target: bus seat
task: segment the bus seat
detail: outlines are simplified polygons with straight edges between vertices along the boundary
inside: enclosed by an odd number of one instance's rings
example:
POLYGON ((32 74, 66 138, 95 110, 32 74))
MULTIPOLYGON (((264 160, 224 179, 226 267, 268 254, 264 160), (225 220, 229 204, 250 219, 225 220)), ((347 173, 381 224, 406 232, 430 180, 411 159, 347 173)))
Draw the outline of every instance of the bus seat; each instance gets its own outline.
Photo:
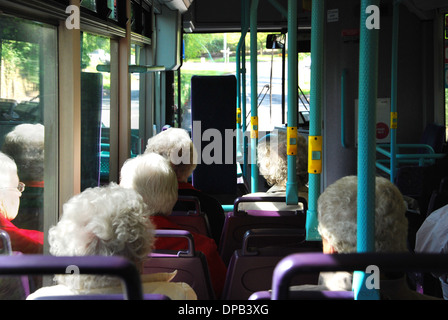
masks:
MULTIPOLYGON (((226 280, 222 296, 224 300, 246 300, 255 292, 266 290, 271 288, 271 281, 274 268, 281 259, 292 253, 303 252, 321 251, 322 249, 313 242, 305 242, 305 229, 250 229, 245 234, 243 240, 242 248, 235 251, 229 263, 226 280), (262 237, 271 240, 277 238, 284 238, 285 242, 291 242, 289 246, 275 246, 261 247, 251 244, 249 240, 262 237)), ((294 284, 310 284, 317 283, 318 279, 318 273, 311 275, 303 275, 295 279, 294 284)))
MULTIPOLYGON (((22 275, 18 276, 0 276, 0 300, 6 299, 9 300, 24 300, 30 293, 30 284, 29 280, 28 275, 22 275)), ((15 255, 21 255, 21 252, 12 251, 11 241, 9 235, 6 231, 0 229, 0 237, 2 244, 0 247, 0 254, 8 256, 15 255)))
POLYGON ((211 238, 212 236, 211 230, 207 216, 201 209, 200 202, 198 198, 193 196, 187 196, 179 195, 178 200, 170 216, 167 218, 174 223, 175 223, 184 229, 190 232, 197 233, 207 236, 211 238))
MULTIPOLYGON (((354 300, 354 291, 290 291, 290 300, 354 300)), ((271 300, 272 296, 271 291, 259 291, 253 293, 248 300, 271 300)))
MULTIPOLYGON (((124 294, 88 294, 84 295, 69 295, 47 296, 37 297, 33 300, 125 300, 124 294)), ((165 295, 161 294, 143 294, 143 300, 170 300, 170 298, 165 295)))
POLYGON ((124 297, 128 300, 142 300, 143 296, 140 275, 134 264, 125 258, 117 256, 56 256, 33 254, 8 256, 0 255, 0 275, 42 275, 65 274, 70 271, 76 271, 83 274, 91 274, 117 276, 123 280, 125 290, 124 297), (70 266, 76 266, 76 269, 69 269, 70 266))
POLYGON ((190 285, 196 293, 199 300, 211 300, 215 299, 208 266, 205 255, 201 252, 195 250, 193 238, 191 234, 185 230, 156 230, 156 237, 185 237, 188 241, 188 247, 186 251, 155 250, 149 255, 149 259, 144 263, 143 274, 163 272, 172 272, 177 270, 177 273, 172 282, 184 282, 190 285))
MULTIPOLYGON (((284 258, 279 262, 274 270, 272 281, 272 289, 271 300, 285 300, 292 299, 300 295, 302 300, 308 292, 295 293, 291 296, 290 286, 291 282, 295 275, 306 273, 336 271, 345 271, 366 270, 367 267, 373 265, 377 266, 381 272, 393 272, 397 271, 406 272, 436 272, 441 273, 448 271, 448 255, 440 254, 386 253, 361 253, 339 254, 307 253, 295 253, 284 258)), ((309 292, 310 295, 315 296, 316 292, 309 292)), ((336 293, 336 297, 342 297, 336 293)))
MULTIPOLYGON (((306 211, 306 204, 301 211, 271 211, 251 210, 247 212, 239 210, 238 205, 245 202, 272 202, 279 201, 286 202, 285 197, 247 197, 240 197, 235 200, 232 212, 227 212, 225 219, 218 250, 225 264, 228 265, 229 261, 235 250, 241 249, 244 235, 246 231, 250 229, 271 228, 297 228, 305 229, 306 211)), ((305 199, 299 199, 299 201, 305 201, 305 199)))

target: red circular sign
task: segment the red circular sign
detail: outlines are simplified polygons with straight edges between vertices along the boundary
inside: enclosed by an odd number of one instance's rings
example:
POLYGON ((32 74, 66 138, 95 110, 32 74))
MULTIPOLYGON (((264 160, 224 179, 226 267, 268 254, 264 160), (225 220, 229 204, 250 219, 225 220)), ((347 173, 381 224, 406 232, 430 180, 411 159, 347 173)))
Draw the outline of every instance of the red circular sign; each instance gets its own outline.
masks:
POLYGON ((389 132, 389 127, 386 123, 380 122, 376 124, 376 138, 379 139, 384 139, 388 136, 389 132))

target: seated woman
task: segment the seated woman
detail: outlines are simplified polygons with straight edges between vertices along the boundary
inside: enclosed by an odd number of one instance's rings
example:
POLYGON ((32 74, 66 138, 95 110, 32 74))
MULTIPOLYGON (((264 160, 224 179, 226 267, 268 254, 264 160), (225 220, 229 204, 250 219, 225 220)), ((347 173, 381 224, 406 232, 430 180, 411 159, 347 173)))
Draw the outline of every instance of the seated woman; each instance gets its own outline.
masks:
POLYGON ((0 228, 7 232, 11 240, 12 250, 28 254, 37 254, 43 252, 43 246, 44 236, 42 232, 34 230, 20 229, 10 221, 15 219, 18 214, 20 203, 20 199, 25 187, 23 183, 19 182, 19 178, 17 172, 17 167, 13 159, 1 152, 0 153, 0 228))
MULTIPOLYGON (((225 218, 223 209, 220 203, 213 197, 193 187, 188 180, 197 165, 197 151, 187 131, 180 128, 168 128, 148 140, 145 153, 154 152, 163 156, 170 161, 178 180, 178 194, 185 196, 193 196, 199 199, 201 209, 207 216, 210 225, 212 236, 218 246, 225 218)), ((188 210, 188 204, 178 202, 173 210, 188 210)))
POLYGON ((2 151, 13 159, 16 163, 20 180, 25 183, 26 188, 22 194, 18 217, 14 221, 15 225, 23 228, 43 231, 43 204, 44 182, 44 142, 45 132, 43 124, 30 124, 26 123, 15 126, 6 136, 2 147, 2 151))
MULTIPOLYGON (((127 160, 122 167, 120 185, 126 188, 131 188, 140 193, 151 212, 151 219, 156 229, 174 229, 181 230, 182 228, 168 219, 177 200, 177 179, 169 161, 160 155, 153 153, 147 153, 127 160)), ((196 233, 192 233, 194 239, 195 249, 204 253, 208 264, 212 283, 216 296, 219 297, 224 285, 227 269, 217 250, 217 246, 214 240, 206 236, 196 233)), ((186 241, 180 238, 158 238, 155 244, 155 249, 176 250, 185 249, 186 241)))
MULTIPOLYGON (((318 230, 322 238, 323 246, 323 253, 330 254, 340 254, 357 252, 357 176, 346 176, 327 187, 318 200, 318 230)), ((376 177, 375 186, 375 251, 393 253, 408 252, 407 243, 408 222, 405 215, 406 209, 405 202, 398 188, 385 178, 376 177)), ((380 276, 379 293, 381 299, 390 300, 433 299, 429 296, 420 294, 408 287, 404 273, 397 272, 393 273, 382 272, 380 276)), ((293 287, 297 290, 321 290, 344 291, 352 290, 352 272, 322 272, 318 286, 309 285, 293 287)))
MULTIPOLYGON (((258 192, 245 195, 246 196, 274 196, 285 197, 288 171, 287 158, 287 142, 286 131, 282 130, 278 130, 260 139, 257 148, 257 162, 260 174, 265 178, 270 187, 266 192, 258 192)), ((298 190, 298 196, 303 198, 308 202, 308 190, 307 186, 308 180, 308 164, 307 143, 305 138, 299 135, 297 141, 296 171, 298 190)), ((288 211, 295 207, 302 209, 301 202, 296 206, 273 202, 258 202, 252 203, 244 202, 239 204, 239 210, 257 210, 288 211)))
MULTIPOLYGON (((130 260, 140 271, 151 250, 154 242, 154 227, 149 219, 150 212, 140 195, 133 190, 123 188, 114 183, 107 186, 86 189, 80 194, 73 196, 63 207, 63 213, 60 221, 49 230, 50 253, 56 256, 85 256, 89 255, 122 256, 130 260)), ((42 296, 85 294, 118 294, 124 292, 119 278, 94 275, 71 275, 58 275, 54 277, 58 284, 54 286, 44 287, 31 294, 27 299, 33 299, 42 296)), ((163 294, 172 299, 187 300, 196 300, 196 294, 188 284, 169 282, 176 274, 141 274, 143 293, 154 293, 163 294)))

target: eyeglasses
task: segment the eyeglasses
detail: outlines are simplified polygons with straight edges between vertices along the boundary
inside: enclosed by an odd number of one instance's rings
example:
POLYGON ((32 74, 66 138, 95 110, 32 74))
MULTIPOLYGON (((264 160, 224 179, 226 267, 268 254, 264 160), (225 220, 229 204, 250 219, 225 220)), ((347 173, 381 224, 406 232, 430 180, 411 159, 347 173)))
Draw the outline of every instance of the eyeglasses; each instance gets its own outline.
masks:
POLYGON ((11 189, 18 190, 21 194, 25 189, 25 184, 23 182, 19 182, 18 186, 16 187, 0 187, 0 189, 11 189))

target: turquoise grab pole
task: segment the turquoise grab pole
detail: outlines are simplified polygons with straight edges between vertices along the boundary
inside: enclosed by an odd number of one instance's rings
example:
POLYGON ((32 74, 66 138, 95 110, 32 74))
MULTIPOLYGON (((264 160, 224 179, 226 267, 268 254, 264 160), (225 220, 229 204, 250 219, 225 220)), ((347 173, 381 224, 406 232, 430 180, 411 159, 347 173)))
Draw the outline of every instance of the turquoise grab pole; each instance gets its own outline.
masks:
POLYGON ((321 137, 321 118, 323 83, 322 85, 323 73, 323 55, 324 25, 325 13, 324 9, 325 5, 325 0, 313 0, 312 5, 311 30, 311 58, 312 62, 311 66, 310 119, 309 167, 309 183, 308 206, 306 221, 306 240, 320 240, 321 238, 317 230, 318 221, 317 216, 317 201, 320 194, 321 184, 321 175, 320 170, 311 169, 311 161, 320 161, 320 165, 322 160, 322 152, 318 150, 313 151, 313 145, 314 137, 321 137))
POLYGON ((396 136, 397 130, 397 88, 398 80, 397 76, 398 64, 398 55, 399 13, 399 1, 394 1, 393 14, 393 22, 392 45, 391 74, 391 106, 390 129, 390 133, 391 145, 390 150, 391 154, 390 161, 390 181, 394 183, 396 174, 397 160, 396 154, 397 154, 396 136))
POLYGON ((243 176, 246 177, 247 155, 247 142, 244 136, 246 129, 246 81, 245 50, 245 40, 248 28, 247 20, 247 9, 249 0, 243 0, 241 8, 241 23, 242 27, 241 34, 237 47, 236 58, 237 90, 237 117, 239 117, 237 124, 237 150, 243 157, 243 169, 242 167, 243 176))
POLYGON ((251 151, 251 193, 257 192, 258 188, 258 175, 257 156, 258 134, 258 113, 257 106, 258 108, 257 83, 257 26, 258 0, 252 0, 250 11, 250 54, 251 76, 251 151))
MULTIPOLYGON (((375 252, 375 164, 376 142, 375 138, 376 128, 376 113, 378 50, 378 44, 379 30, 374 28, 367 29, 367 20, 372 14, 369 10, 366 14, 367 7, 374 5, 379 10, 379 0, 361 0, 360 39, 359 62, 359 89, 358 136, 358 172, 357 207, 357 248, 358 252, 375 252)), ((362 271, 355 272, 353 282, 355 294, 355 299, 379 299, 377 289, 366 289, 366 274, 362 271)))
POLYGON ((287 103, 288 107, 287 114, 287 131, 288 143, 287 162, 288 167, 286 189, 286 204, 298 204, 298 190, 296 168, 297 146, 297 92, 298 84, 297 29, 297 0, 288 0, 288 74, 288 92, 287 103), (293 150, 295 145, 295 152, 293 150))

